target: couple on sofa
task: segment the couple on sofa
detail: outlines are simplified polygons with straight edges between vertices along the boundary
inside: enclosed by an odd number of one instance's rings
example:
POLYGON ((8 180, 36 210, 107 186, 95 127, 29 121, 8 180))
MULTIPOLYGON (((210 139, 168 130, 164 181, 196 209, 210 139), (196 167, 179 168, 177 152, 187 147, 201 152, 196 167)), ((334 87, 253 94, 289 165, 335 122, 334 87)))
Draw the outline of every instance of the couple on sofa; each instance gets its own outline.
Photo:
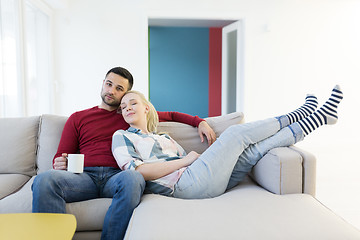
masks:
POLYGON ((72 114, 65 125, 57 153, 54 158, 53 165, 54 170, 66 170, 66 153, 85 153, 85 166, 83 174, 75 174, 64 171, 50 171, 37 175, 33 185, 33 212, 46 212, 65 213, 65 203, 103 197, 113 199, 104 219, 102 239, 121 239, 125 234, 128 222, 135 207, 139 204, 143 191, 181 198, 205 198, 218 196, 241 181, 256 163, 266 152, 275 147, 293 145, 318 127, 325 124, 334 124, 337 119, 337 106, 342 98, 342 93, 339 87, 335 87, 329 100, 318 110, 316 97, 312 95, 307 96, 305 104, 293 112, 279 117, 230 127, 215 141, 215 134, 204 120, 181 113, 169 112, 157 112, 140 92, 130 91, 133 81, 132 76, 126 69, 118 67, 112 69, 106 74, 101 93, 102 101, 99 106, 72 114), (201 156, 194 151, 187 154, 175 141, 165 134, 154 134, 158 120, 163 121, 176 121, 189 124, 199 128, 200 137, 206 136, 210 146, 201 156), (126 169, 136 169, 136 171, 121 171, 126 169), (121 113, 117 112, 120 105, 121 113))

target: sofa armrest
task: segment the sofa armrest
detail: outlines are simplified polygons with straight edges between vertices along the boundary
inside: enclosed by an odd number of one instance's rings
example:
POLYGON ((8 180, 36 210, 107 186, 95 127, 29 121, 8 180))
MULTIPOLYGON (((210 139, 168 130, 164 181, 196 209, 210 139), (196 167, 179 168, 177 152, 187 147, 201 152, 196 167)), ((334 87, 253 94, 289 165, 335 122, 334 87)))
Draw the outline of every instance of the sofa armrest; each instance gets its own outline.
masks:
POLYGON ((273 149, 262 158, 254 167, 250 175, 260 186, 273 193, 278 194, 307 193, 315 197, 315 185, 316 163, 315 157, 311 154, 295 147, 282 147, 273 149))
POLYGON ((292 146, 289 148, 297 152, 302 156, 303 160, 303 193, 306 193, 311 195, 315 197, 316 191, 316 157, 312 154, 304 150, 294 146, 292 146))
POLYGON ((21 188, 28 180, 29 182, 30 177, 26 175, 20 174, 0 174, 0 200, 15 192, 21 188))

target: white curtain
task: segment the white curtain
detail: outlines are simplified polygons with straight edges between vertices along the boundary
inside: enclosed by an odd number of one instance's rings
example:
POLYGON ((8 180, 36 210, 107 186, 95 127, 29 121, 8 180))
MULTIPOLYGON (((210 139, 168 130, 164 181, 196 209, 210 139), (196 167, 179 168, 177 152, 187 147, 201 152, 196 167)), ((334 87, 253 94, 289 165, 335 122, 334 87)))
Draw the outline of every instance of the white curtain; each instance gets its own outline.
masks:
POLYGON ((30 1, 12 0, 0 0, 0 60, 1 64, 0 71, 0 117, 15 117, 39 115, 46 113, 52 113, 53 106, 52 95, 52 91, 53 87, 50 72, 51 63, 50 58, 50 31, 49 33, 50 22, 49 15, 44 12, 30 1))
POLYGON ((1 45, 1 63, 0 72, 1 76, 0 93, 0 113, 2 117, 9 116, 20 116, 24 114, 24 110, 22 102, 23 89, 21 85, 23 77, 21 76, 20 54, 21 50, 19 41, 20 35, 19 7, 18 1, 10 0, 0 0, 0 15, 1 19, 0 23, 1 45))
POLYGON ((27 115, 39 115, 45 113, 52 113, 52 91, 53 87, 50 75, 50 67, 51 63, 49 53, 50 49, 49 42, 49 17, 33 5, 27 1, 26 7, 25 22, 26 36, 25 34, 26 42, 26 57, 27 73, 26 77, 27 95, 27 115))

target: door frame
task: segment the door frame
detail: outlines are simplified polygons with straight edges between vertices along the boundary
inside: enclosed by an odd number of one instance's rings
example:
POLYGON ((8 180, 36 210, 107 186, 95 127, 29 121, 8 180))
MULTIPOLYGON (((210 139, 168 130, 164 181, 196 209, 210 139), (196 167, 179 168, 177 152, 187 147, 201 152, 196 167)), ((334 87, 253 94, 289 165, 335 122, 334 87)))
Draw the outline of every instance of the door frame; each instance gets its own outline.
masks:
POLYGON ((222 115, 224 115, 234 111, 240 112, 244 112, 244 93, 245 95, 244 86, 244 27, 244 20, 240 20, 223 27, 222 42, 222 98, 221 111, 222 115), (234 51, 233 45, 235 43, 236 53, 234 60, 230 52, 234 51), (236 37, 235 42, 233 43, 230 43, 233 36, 229 36, 234 33, 236 37))

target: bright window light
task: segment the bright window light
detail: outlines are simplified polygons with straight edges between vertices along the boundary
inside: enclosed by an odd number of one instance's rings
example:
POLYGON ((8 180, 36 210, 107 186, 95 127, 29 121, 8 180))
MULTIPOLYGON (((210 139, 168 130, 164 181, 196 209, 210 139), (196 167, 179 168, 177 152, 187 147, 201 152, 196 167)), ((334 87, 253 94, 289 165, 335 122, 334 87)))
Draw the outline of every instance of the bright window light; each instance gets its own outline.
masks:
POLYGON ((52 113, 52 81, 50 75, 51 62, 49 57, 50 53, 50 35, 49 31, 50 25, 50 17, 48 12, 45 12, 30 0, 25 1, 15 0, 0 0, 0 86, 0 117, 15 117, 39 115, 46 113, 52 113))

